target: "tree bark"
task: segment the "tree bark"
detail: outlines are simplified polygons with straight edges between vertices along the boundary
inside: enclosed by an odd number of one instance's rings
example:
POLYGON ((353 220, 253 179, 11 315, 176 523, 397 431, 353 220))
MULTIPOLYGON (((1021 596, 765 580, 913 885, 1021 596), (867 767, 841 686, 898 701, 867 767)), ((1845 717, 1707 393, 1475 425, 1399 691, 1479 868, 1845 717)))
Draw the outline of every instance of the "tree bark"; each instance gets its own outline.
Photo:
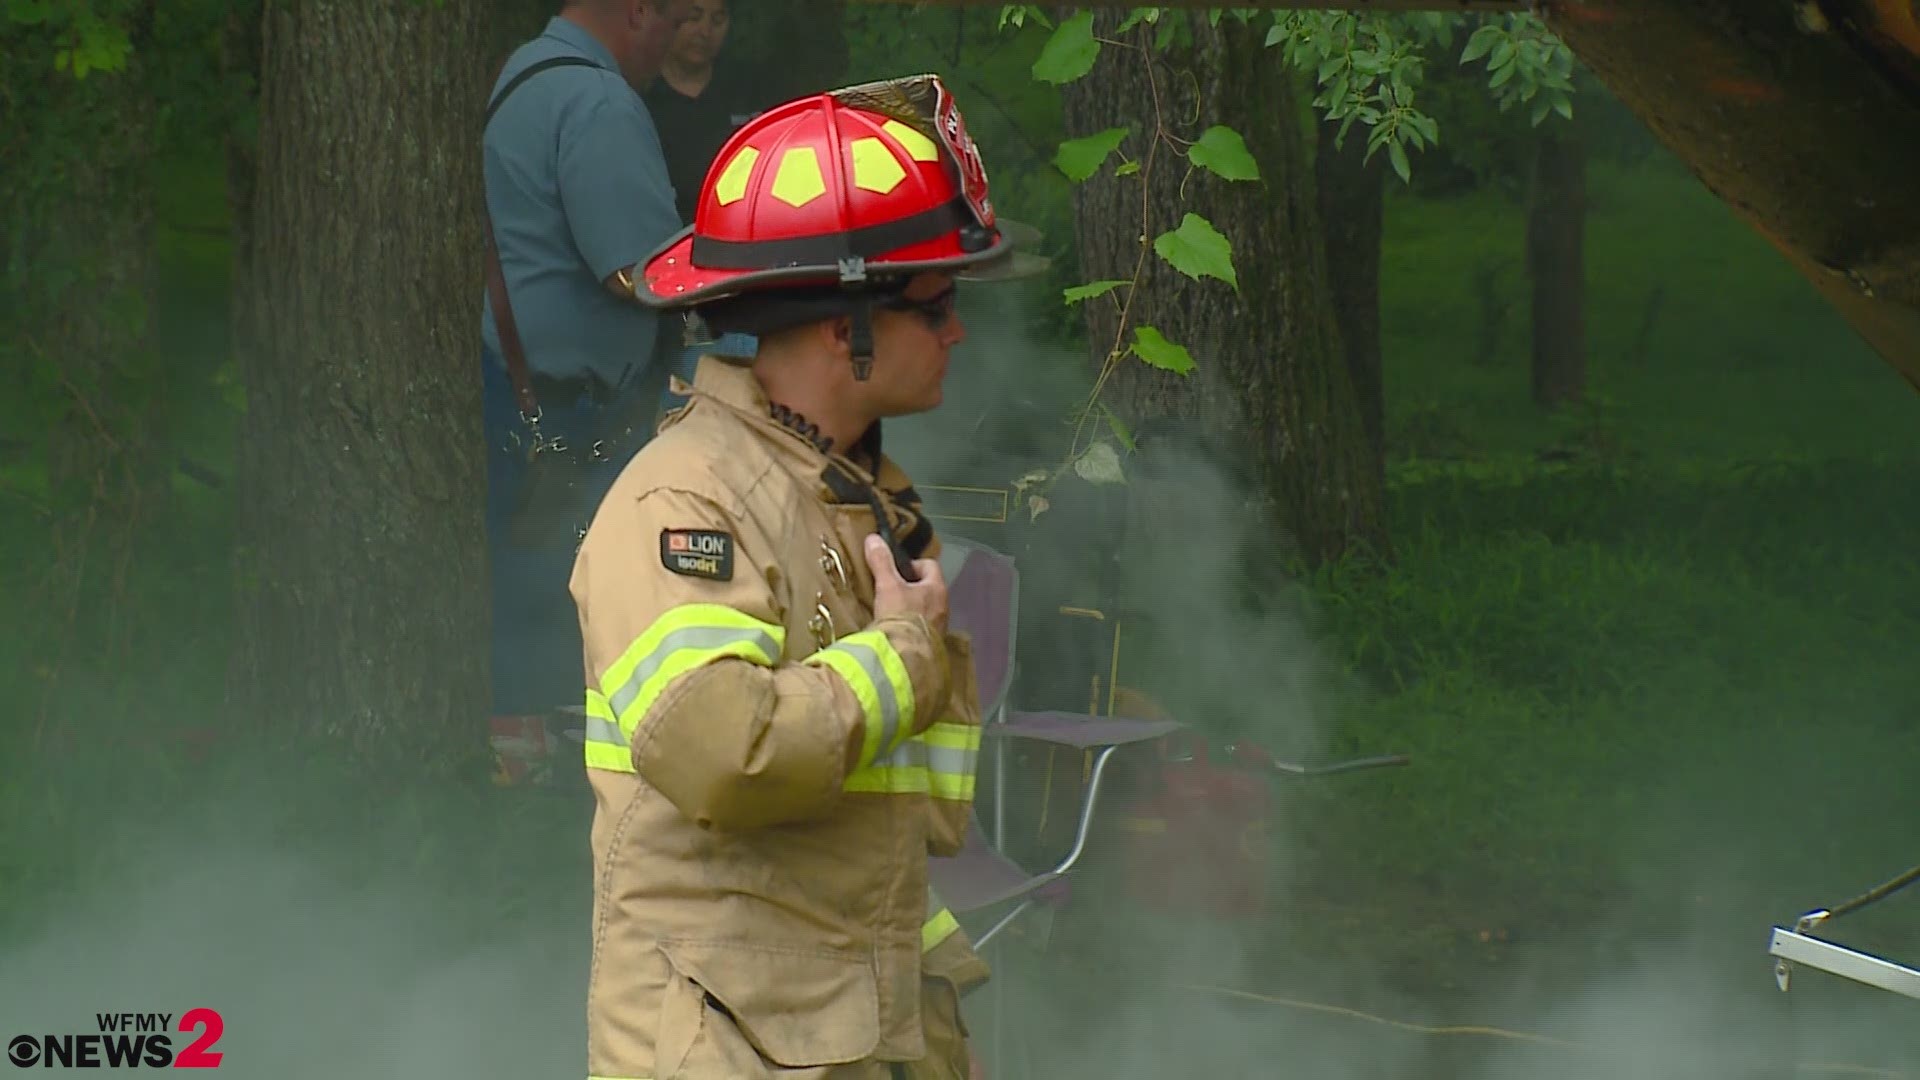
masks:
POLYGON ((240 593, 231 700, 235 717, 255 731, 327 737, 364 762, 414 773, 481 776, 486 765, 487 601, 485 592, 480 384, 477 376, 480 221, 478 135, 487 86, 485 4, 424 4, 414 0, 268 0, 264 15, 257 174, 246 278, 236 283, 246 321, 237 343, 248 399, 238 468, 240 593))
POLYGON ((1585 154, 1577 132, 1544 130, 1538 134, 1526 238, 1532 303, 1532 398, 1538 406, 1551 409, 1580 402, 1584 397, 1586 366, 1584 233, 1586 221, 1585 154))
POLYGON ((1384 383, 1381 352, 1380 275, 1386 151, 1366 159, 1366 129, 1356 123, 1336 146, 1338 123, 1317 123, 1316 180, 1334 308, 1349 372, 1375 461, 1384 469, 1384 383))
POLYGON ((226 137, 226 171, 232 277, 235 286, 231 289, 228 315, 229 337, 237 349, 252 320, 245 307, 256 291, 244 287, 250 276, 257 169, 257 123, 262 65, 263 7, 267 0, 233 0, 223 29, 221 59, 230 85, 243 88, 248 96, 246 112, 255 122, 235 124, 226 137))
MULTIPOLYGON (((1228 19, 1215 28, 1196 18, 1192 49, 1151 50, 1151 27, 1135 28, 1126 39, 1138 48, 1104 47, 1092 73, 1065 87, 1065 122, 1072 137, 1130 124, 1122 152, 1143 166, 1137 175, 1117 176, 1113 162, 1075 191, 1075 211, 1082 268, 1089 280, 1140 278, 1123 337, 1118 330, 1124 288, 1087 304, 1087 323, 1096 363, 1133 342, 1134 327, 1151 326, 1191 350, 1197 369, 1184 379, 1130 357, 1117 365, 1104 399, 1129 423, 1167 417, 1200 422, 1247 471, 1297 551, 1313 563, 1335 559, 1362 547, 1387 554, 1382 486, 1338 333, 1308 150, 1293 74, 1256 32, 1228 19), (1231 242, 1239 287, 1180 275, 1143 245, 1179 225, 1187 212, 1209 219, 1231 242), (1259 182, 1229 182, 1202 171, 1192 171, 1168 142, 1149 138, 1157 122, 1179 139, 1194 140, 1210 124, 1225 124, 1243 135, 1262 173, 1259 182)), ((1096 34, 1112 39, 1122 16, 1103 10, 1095 21, 1096 34)))

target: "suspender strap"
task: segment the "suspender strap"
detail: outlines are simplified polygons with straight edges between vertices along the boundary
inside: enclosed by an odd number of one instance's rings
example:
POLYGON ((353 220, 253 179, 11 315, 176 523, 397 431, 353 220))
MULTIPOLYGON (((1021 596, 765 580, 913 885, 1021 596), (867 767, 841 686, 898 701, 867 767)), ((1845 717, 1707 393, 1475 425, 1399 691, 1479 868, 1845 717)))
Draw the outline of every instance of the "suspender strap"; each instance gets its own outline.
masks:
MULTIPOLYGON (((486 274, 490 303, 512 386, 523 419, 530 424, 537 423, 540 413, 525 355, 510 302, 498 251, 490 210, 484 214, 486 249, 486 274)), ((506 99, 528 79, 544 71, 560 67, 598 67, 602 66, 581 57, 564 56, 546 59, 528 66, 505 85, 488 105, 482 132, 506 99)))

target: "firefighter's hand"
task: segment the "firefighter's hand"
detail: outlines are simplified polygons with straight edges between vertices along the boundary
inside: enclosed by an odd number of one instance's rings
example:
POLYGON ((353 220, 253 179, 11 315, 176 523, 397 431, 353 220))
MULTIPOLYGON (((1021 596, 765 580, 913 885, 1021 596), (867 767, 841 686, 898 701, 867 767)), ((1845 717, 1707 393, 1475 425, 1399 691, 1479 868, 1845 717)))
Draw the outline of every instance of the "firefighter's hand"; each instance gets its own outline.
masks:
POLYGON ((908 582, 898 572, 888 545, 878 534, 871 534, 866 538, 864 551, 875 581, 874 616, 879 619, 902 614, 917 614, 926 618, 938 636, 946 634, 948 613, 948 590, 937 560, 925 559, 915 560, 911 566, 918 577, 918 581, 908 582))

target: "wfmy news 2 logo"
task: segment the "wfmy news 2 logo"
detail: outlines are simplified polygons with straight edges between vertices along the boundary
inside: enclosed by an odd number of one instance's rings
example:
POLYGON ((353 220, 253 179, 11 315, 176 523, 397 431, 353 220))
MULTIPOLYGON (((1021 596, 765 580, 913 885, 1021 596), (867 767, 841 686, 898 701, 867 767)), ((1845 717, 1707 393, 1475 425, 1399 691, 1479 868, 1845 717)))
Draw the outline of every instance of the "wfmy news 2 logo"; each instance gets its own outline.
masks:
POLYGON ((224 1054, 216 1049, 225 1029, 221 1014, 212 1008, 194 1008, 176 1017, 173 1013, 95 1013, 97 1032, 81 1034, 17 1034, 7 1044, 7 1060, 17 1069, 58 1069, 219 1068, 224 1054))

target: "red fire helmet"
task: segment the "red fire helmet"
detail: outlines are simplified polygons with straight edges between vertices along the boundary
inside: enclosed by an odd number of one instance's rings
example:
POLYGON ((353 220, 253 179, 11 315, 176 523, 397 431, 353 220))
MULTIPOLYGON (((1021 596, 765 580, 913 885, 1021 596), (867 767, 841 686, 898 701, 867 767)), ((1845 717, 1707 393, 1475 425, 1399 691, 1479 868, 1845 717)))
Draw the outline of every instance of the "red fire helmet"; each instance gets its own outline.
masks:
POLYGON ((900 284, 919 271, 945 271, 970 281, 1025 276, 1044 266, 1046 260, 1014 251, 1017 237, 1027 243, 1038 234, 997 217, 989 195, 986 171, 955 102, 937 74, 858 85, 794 100, 760 114, 735 133, 711 163, 698 199, 694 223, 647 260, 634 291, 643 304, 662 309, 684 308, 768 289, 841 284, 856 290, 881 278, 900 284))

